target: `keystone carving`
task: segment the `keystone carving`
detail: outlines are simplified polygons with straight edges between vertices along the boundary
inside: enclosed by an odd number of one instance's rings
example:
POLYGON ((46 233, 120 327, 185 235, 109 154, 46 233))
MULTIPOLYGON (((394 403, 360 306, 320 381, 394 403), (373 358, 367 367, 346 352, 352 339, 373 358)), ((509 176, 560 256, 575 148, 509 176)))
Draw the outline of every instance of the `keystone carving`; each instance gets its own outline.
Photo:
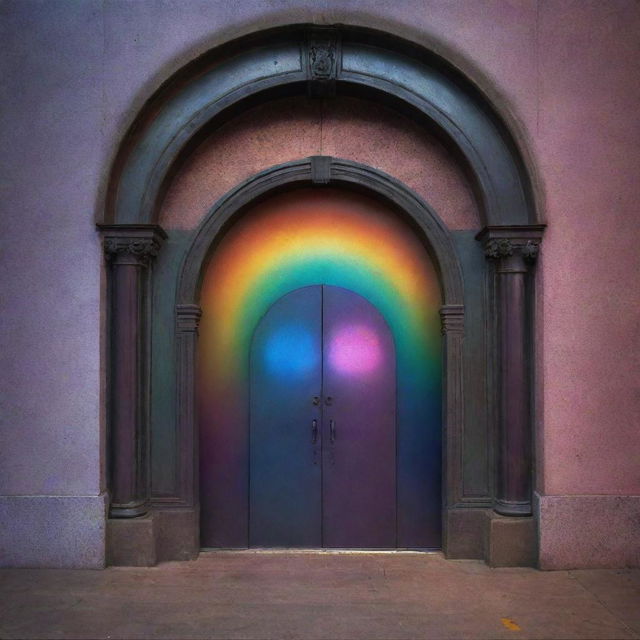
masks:
POLYGON ((330 28, 316 28, 308 32, 304 47, 306 59, 307 73, 307 87, 309 96, 316 98, 327 98, 334 97, 336 93, 336 81, 340 64, 341 52, 340 35, 338 30, 330 28))
POLYGON ((335 74, 336 46, 335 41, 329 40, 312 40, 309 45, 309 54, 310 76, 312 80, 327 80, 333 78, 335 74))

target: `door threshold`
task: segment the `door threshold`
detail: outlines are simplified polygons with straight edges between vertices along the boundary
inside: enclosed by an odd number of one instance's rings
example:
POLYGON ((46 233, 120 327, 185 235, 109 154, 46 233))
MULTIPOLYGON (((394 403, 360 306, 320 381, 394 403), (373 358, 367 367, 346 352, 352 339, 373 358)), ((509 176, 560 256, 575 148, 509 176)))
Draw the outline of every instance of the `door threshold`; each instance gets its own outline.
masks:
POLYGON ((225 548, 205 548, 200 549, 202 553, 222 553, 245 554, 321 554, 329 555, 334 554, 392 554, 415 555, 434 554, 441 553, 441 549, 433 549, 429 548, 421 549, 351 549, 347 548, 343 549, 325 548, 257 548, 241 549, 225 548))

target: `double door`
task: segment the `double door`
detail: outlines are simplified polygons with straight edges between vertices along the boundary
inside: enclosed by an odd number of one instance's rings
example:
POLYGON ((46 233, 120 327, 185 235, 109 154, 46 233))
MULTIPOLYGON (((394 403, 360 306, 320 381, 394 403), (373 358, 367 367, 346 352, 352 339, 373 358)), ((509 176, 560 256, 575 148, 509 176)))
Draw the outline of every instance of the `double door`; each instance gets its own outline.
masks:
POLYGON ((368 301, 348 289, 317 284, 296 290, 279 299, 261 320, 253 337, 250 356, 249 543, 252 547, 396 548, 396 362, 393 338, 383 317, 368 301))

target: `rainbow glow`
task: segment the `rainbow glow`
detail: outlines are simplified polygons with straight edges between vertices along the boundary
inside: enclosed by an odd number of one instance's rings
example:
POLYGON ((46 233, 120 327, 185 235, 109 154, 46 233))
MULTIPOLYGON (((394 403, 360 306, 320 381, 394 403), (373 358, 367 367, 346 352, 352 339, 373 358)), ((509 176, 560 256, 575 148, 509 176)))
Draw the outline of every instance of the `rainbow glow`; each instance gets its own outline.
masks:
POLYGON ((207 444, 209 433, 214 441, 219 430, 248 430, 248 362, 252 336, 262 316, 280 297, 298 288, 316 284, 334 285, 356 292, 374 305, 388 323, 395 341, 397 364, 399 434, 407 420, 438 424, 429 427, 439 430, 441 381, 440 290, 435 270, 424 247, 407 224, 389 208, 374 199, 330 188, 299 190, 275 196, 249 209, 228 231, 215 250, 204 276, 201 293, 202 316, 199 345, 199 401, 204 455, 215 455, 216 460, 235 453, 217 441, 215 454, 207 444))

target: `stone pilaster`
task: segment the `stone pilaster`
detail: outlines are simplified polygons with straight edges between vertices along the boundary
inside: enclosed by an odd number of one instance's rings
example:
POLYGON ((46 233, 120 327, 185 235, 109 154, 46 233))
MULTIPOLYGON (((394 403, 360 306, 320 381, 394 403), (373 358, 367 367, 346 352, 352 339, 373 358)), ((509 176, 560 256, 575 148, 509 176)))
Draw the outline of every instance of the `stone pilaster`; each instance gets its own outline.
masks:
POLYGON ((110 518, 130 518, 145 515, 149 508, 150 489, 149 484, 149 428, 147 416, 148 403, 145 373, 147 354, 147 332, 146 311, 149 268, 167 234, 157 225, 99 225, 103 238, 105 257, 108 263, 110 343, 109 382, 109 488, 111 495, 110 518))
POLYGON ((530 396, 530 339, 528 315, 527 284, 531 268, 537 257, 544 227, 537 225, 524 227, 487 227, 478 237, 484 244, 486 257, 495 262, 497 278, 499 355, 499 440, 498 481, 494 511, 502 515, 513 516, 530 516, 532 511, 532 434, 530 396))
POLYGON ((196 498, 198 483, 198 469, 196 407, 196 399, 195 395, 196 383, 195 376, 198 332, 201 310, 199 306, 192 304, 185 304, 176 306, 176 342, 178 375, 179 385, 177 391, 178 434, 182 443, 180 449, 184 458, 180 461, 179 467, 181 474, 178 480, 180 484, 180 495, 184 497, 184 506, 193 506, 196 502, 196 498))
POLYGON ((446 505, 452 505, 459 501, 459 494, 462 483, 462 474, 461 457, 455 453, 460 451, 462 444, 459 437, 463 432, 464 415, 463 366, 464 305, 445 305, 440 309, 441 323, 441 331, 443 335, 443 360, 446 364, 443 384, 444 406, 443 410, 446 433, 445 441, 449 451, 445 457, 448 463, 445 467, 443 480, 447 488, 446 505))

